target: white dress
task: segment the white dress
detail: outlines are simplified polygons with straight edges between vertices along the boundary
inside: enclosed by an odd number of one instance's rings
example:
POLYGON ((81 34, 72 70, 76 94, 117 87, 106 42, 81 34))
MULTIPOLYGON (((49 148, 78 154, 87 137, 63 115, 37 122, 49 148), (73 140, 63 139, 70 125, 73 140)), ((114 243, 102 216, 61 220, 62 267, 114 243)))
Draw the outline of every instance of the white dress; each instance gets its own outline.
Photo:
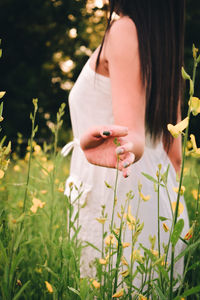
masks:
MULTIPOLYGON (((80 218, 81 230, 79 236, 83 241, 89 241, 101 250, 101 245, 102 225, 95 219, 101 215, 101 206, 105 205, 109 221, 111 218, 113 203, 113 191, 105 186, 105 180, 109 185, 114 186, 116 174, 116 170, 108 168, 96 166, 89 163, 86 159, 79 145, 79 141, 82 134, 89 128, 93 126, 102 125, 113 124, 113 119, 111 89, 110 79, 94 72, 89 65, 90 60, 88 60, 70 93, 69 102, 74 140, 63 148, 62 153, 65 157, 73 147, 71 162, 70 175, 66 182, 65 193, 68 196, 70 191, 69 184, 72 181, 82 192, 80 200, 82 207, 80 211, 80 218)), ((156 178, 156 172, 158 169, 158 164, 162 164, 162 172, 166 171, 169 164, 168 186, 171 202, 176 201, 177 194, 173 191, 173 187, 177 187, 176 176, 174 169, 160 142, 153 146, 147 135, 145 149, 142 158, 131 166, 131 173, 128 178, 124 178, 121 173, 119 174, 117 192, 117 200, 116 211, 120 212, 121 205, 124 205, 127 193, 132 190, 135 196, 131 201, 132 215, 136 214, 138 199, 138 182, 142 183, 142 191, 144 195, 150 195, 150 200, 146 202, 141 202, 139 213, 140 223, 144 222, 144 227, 138 239, 138 243, 142 243, 145 247, 150 248, 149 236, 157 235, 157 194, 154 189, 154 184, 144 177, 141 172, 146 173, 156 178)), ((82 276, 94 276, 94 268, 90 264, 95 257, 100 257, 100 253, 91 247, 83 248, 81 264, 81 270, 82 276)), ((171 218, 171 209, 165 188, 160 187, 160 216, 171 218)), ((182 236, 188 231, 189 225, 187 210, 183 197, 182 196, 181 201, 184 206, 184 210, 180 217, 184 219, 185 224, 182 236)), ((161 245, 168 242, 169 232, 164 231, 161 223, 161 245)), ((183 259, 176 264, 176 270, 180 275, 183 270, 183 259)), ((177 253, 184 249, 184 243, 179 241, 176 248, 177 253)), ((131 242, 131 232, 127 229, 125 242, 131 242)), ((130 262, 130 247, 125 249, 125 256, 130 262)), ((77 196, 77 189, 73 188, 71 196, 74 200, 77 196)), ((119 225, 119 219, 115 212, 115 223, 119 225)), ((106 222, 105 224, 107 231, 110 222, 106 222)), ((169 227, 171 222, 167 221, 165 222, 169 227)), ((157 247, 157 238, 156 240, 156 249, 157 247)))

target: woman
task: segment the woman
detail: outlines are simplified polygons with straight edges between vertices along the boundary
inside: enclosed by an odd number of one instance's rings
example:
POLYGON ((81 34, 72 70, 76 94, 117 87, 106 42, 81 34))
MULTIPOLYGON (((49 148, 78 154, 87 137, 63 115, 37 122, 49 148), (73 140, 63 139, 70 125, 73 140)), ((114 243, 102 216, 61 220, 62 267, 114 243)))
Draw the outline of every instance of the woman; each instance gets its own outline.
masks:
MULTIPOLYGON (((138 241, 150 249, 149 235, 157 235, 157 196, 153 184, 144 177, 141 172, 147 173, 154 177, 158 168, 158 164, 162 164, 161 172, 165 172, 169 164, 168 184, 171 201, 176 201, 176 195, 172 188, 177 185, 176 180, 176 172, 180 172, 181 156, 181 138, 172 139, 167 130, 167 123, 175 123, 180 119, 181 93, 181 68, 183 61, 184 0, 120 0, 116 1, 110 0, 110 16, 103 43, 92 55, 83 69, 70 94, 69 100, 71 117, 74 136, 74 141, 64 147, 62 153, 66 156, 73 146, 70 176, 67 180, 65 194, 69 196, 70 190, 69 183, 73 182, 82 191, 80 217, 81 230, 80 236, 83 241, 88 241, 101 249, 101 225, 95 219, 101 215, 101 205, 105 205, 109 220, 111 220, 113 204, 113 191, 105 186, 104 180, 113 187, 115 182, 117 162, 119 156, 119 175, 117 191, 117 204, 115 210, 120 212, 121 205, 125 203, 126 193, 132 190, 135 196, 131 203, 132 215, 135 215, 138 202, 138 181, 142 184, 142 193, 150 195, 150 200, 145 203, 141 203, 138 218, 145 224, 138 241), (110 21, 114 10, 121 16, 117 21, 110 21), (116 137, 120 145, 116 146, 114 142, 116 137)), ((92 260, 99 255, 93 248, 88 247, 83 250, 81 271, 83 276, 89 276, 93 274, 92 260)), ((160 188, 160 217, 172 218, 170 205, 165 188, 160 188)), ((181 216, 185 220, 184 234, 188 229, 188 219, 184 199, 180 199, 185 208, 181 216)), ((161 243, 167 243, 170 234, 161 229, 161 243)), ((183 261, 179 261, 176 270, 180 274, 183 269, 183 261)), ((77 189, 73 188, 71 197, 75 199, 78 193, 77 189)), ((126 232, 126 242, 131 242, 131 232, 126 232)), ((183 242, 178 242, 177 253, 183 249, 183 242)), ((130 261, 130 249, 126 248, 125 255, 130 261)), ((105 229, 109 232, 108 221, 105 229)), ((115 218, 116 227, 119 221, 115 218)), ((169 227, 171 222, 166 222, 169 227)))

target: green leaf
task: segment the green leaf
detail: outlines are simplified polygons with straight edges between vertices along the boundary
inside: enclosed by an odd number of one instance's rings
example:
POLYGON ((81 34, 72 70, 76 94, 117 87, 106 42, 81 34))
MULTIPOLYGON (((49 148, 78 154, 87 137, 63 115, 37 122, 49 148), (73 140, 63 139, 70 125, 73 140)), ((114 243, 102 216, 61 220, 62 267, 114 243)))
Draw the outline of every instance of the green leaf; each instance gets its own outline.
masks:
POLYGON ((153 282, 153 286, 156 291, 157 295, 159 296, 161 300, 167 300, 166 296, 162 293, 161 289, 155 284, 153 282))
POLYGON ((17 300, 21 295, 26 288, 29 284, 31 281, 30 280, 26 282, 18 292, 13 299, 13 300, 17 300))
POLYGON ((199 63, 200 61, 200 54, 197 58, 197 63, 199 63))
POLYGON ((87 296, 89 291, 89 287, 88 282, 86 278, 83 278, 83 279, 80 284, 80 296, 81 300, 85 300, 87 296))
POLYGON ((188 80, 186 79, 190 80, 190 78, 189 74, 185 71, 183 67, 182 66, 181 71, 183 79, 188 80))
POLYGON ((0 116, 2 116, 3 110, 3 101, 0 106, 0 116))
POLYGON ((99 249, 91 243, 87 241, 85 242, 86 246, 90 246, 94 249, 101 253, 101 250, 99 249))
POLYGON ((180 300, 182 298, 195 294, 197 295, 200 291, 200 285, 197 286, 192 288, 184 292, 181 296, 177 296, 174 300, 180 300))
POLYGON ((5 150, 4 151, 4 155, 8 155, 10 153, 11 149, 11 143, 10 140, 5 150))
POLYGON ((107 188, 112 188, 111 184, 110 186, 105 180, 104 182, 107 188))
POLYGON ((184 226, 184 220, 182 219, 180 219, 175 225, 174 229, 172 233, 171 240, 172 246, 174 246, 175 248, 175 246, 178 241, 184 226))
POLYGON ((148 179, 153 182, 157 184, 159 182, 150 175, 142 172, 142 176, 143 175, 148 179))
POLYGON ((179 260, 189 252, 196 249, 199 245, 200 243, 200 239, 195 243, 190 245, 186 248, 176 257, 174 261, 175 263, 179 260))
POLYGON ((164 172, 161 176, 161 178, 166 185, 167 185, 168 174, 170 166, 169 163, 166 171, 167 172, 164 172))
POLYGON ((77 292, 77 290, 73 288, 68 286, 68 289, 80 297, 80 294, 78 290, 77 292))
POLYGON ((0 147, 2 147, 6 138, 6 136, 4 136, 1 141, 0 143, 0 147))
POLYGON ((170 219, 165 217, 159 216, 159 219, 162 221, 170 220, 170 219))

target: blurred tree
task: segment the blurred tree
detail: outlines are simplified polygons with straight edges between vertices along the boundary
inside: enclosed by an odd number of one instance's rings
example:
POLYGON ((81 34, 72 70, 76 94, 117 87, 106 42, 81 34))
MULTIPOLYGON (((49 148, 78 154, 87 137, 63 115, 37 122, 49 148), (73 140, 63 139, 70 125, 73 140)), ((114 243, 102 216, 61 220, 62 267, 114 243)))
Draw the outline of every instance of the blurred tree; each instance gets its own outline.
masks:
MULTIPOLYGON (((54 119, 59 106, 62 102, 67 101, 68 93, 77 77, 83 65, 91 53, 90 47, 92 50, 97 44, 99 35, 95 33, 95 38, 91 38, 94 30, 98 31, 103 28, 101 20, 104 15, 100 9, 96 8, 93 21, 90 16, 93 12, 94 5, 90 3, 86 6, 85 1, 76 0, 0 0, 0 36, 2 40, 3 55, 0 64, 0 84, 1 90, 6 90, 4 116, 6 120, 4 125, 4 129, 9 139, 15 139, 18 132, 22 132, 25 138, 29 137, 30 133, 30 127, 29 114, 32 109, 32 98, 38 98, 40 107, 38 120, 40 133, 36 136, 48 140, 49 136, 48 123, 49 118, 54 119), (95 17, 95 13, 100 15, 95 17)), ((65 127, 70 126, 69 113, 65 127)))
MULTIPOLYGON (((6 90, 4 115, 5 119, 4 130, 8 137, 14 141, 16 140, 17 132, 21 132, 26 140, 30 134, 30 125, 29 114, 32 109, 32 98, 38 98, 40 107, 37 121, 39 124, 39 132, 36 137, 40 137, 40 141, 49 139, 50 133, 48 127, 50 124, 50 119, 54 121, 58 108, 62 102, 67 102, 68 93, 76 79, 81 69, 93 50, 98 46, 102 38, 105 28, 105 0, 17 0, 0 0, 0 38, 2 38, 3 55, 0 64, 0 90, 6 90)), ((200 39, 199 35, 200 25, 200 0, 186 0, 187 13, 186 19, 185 60, 186 70, 191 69, 191 51, 192 43, 195 43, 196 47, 200 47, 200 39)), ((64 129, 70 126, 69 111, 65 119, 64 129)), ((62 139, 62 144, 66 139, 66 132, 63 132, 62 139)), ((193 127, 198 128, 197 118, 193 127)))

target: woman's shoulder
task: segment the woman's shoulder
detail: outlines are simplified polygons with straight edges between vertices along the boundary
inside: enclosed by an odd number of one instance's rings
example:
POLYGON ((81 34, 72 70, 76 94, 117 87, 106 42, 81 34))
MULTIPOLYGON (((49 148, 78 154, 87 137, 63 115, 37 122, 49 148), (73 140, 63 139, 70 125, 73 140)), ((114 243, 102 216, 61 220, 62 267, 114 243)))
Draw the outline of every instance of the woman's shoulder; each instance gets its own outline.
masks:
POLYGON ((118 19, 112 22, 112 24, 107 34, 106 39, 106 45, 107 51, 105 52, 118 53, 120 56, 122 52, 126 55, 134 55, 138 50, 138 43, 137 30, 135 24, 132 19, 127 16, 123 16, 118 19))
POLYGON ((122 16, 113 21, 109 30, 109 35, 115 36, 119 36, 122 38, 124 36, 120 36, 122 34, 128 36, 126 35, 130 35, 130 38, 133 38, 133 36, 137 36, 137 31, 136 26, 132 19, 128 16, 122 16))

